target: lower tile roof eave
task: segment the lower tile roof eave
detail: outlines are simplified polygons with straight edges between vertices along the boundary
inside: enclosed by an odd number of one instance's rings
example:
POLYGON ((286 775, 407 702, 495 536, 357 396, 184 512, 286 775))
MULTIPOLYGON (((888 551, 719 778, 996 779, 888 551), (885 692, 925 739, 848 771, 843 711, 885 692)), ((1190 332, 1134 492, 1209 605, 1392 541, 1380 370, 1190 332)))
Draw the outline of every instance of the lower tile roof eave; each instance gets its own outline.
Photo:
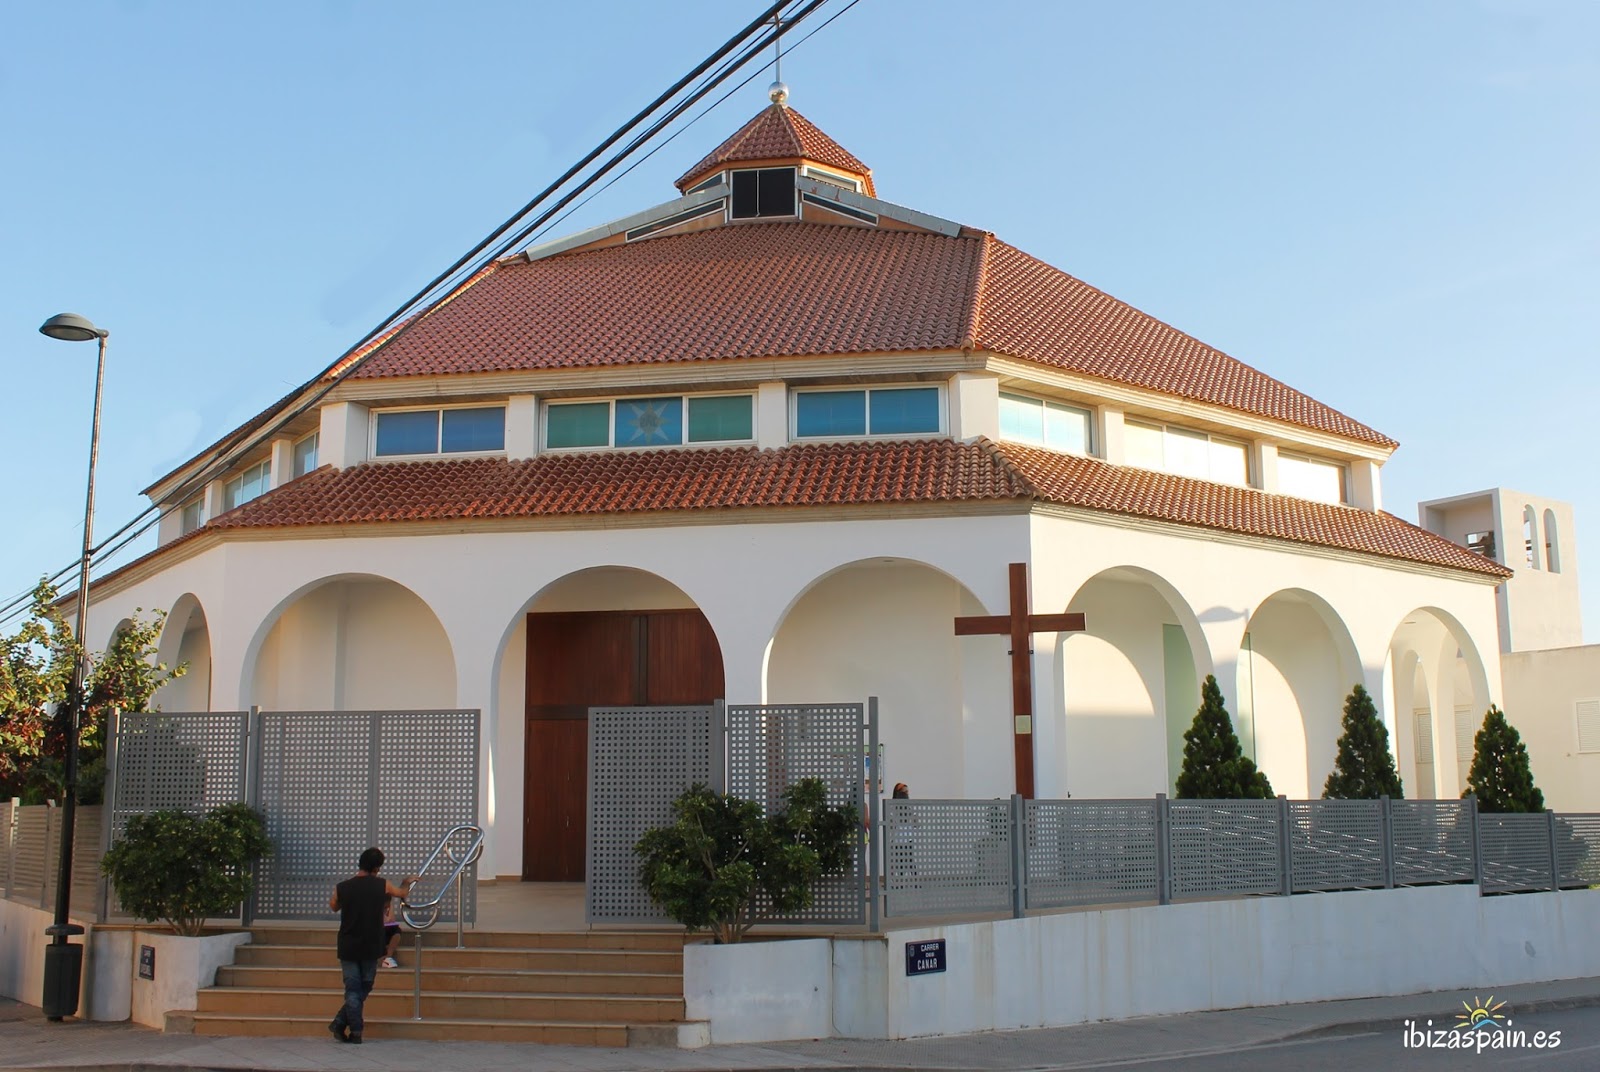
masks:
POLYGON ((1339 547, 1282 537, 1260 535, 1178 521, 1165 520, 1138 515, 1041 501, 1035 504, 1032 511, 1036 515, 1066 518, 1104 525, 1210 541, 1220 541, 1253 548, 1302 553, 1322 558, 1372 566, 1381 566, 1424 575, 1459 581, 1467 581, 1496 586, 1506 578, 1489 572, 1339 547))
POLYGON ((1035 503, 1031 498, 1021 498, 829 505, 785 505, 583 514, 534 515, 517 517, 398 520, 293 525, 206 527, 152 551, 91 582, 91 602, 112 595, 221 544, 361 538, 388 538, 510 532, 571 531, 853 520, 902 520, 1027 515, 1035 503))

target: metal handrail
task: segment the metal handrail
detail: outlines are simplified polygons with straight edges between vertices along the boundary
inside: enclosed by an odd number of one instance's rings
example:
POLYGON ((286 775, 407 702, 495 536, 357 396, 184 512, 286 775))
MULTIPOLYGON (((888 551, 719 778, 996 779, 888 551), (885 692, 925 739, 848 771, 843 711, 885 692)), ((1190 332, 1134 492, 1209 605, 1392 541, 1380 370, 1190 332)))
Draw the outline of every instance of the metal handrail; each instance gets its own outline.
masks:
POLYGON ((422 1020, 420 1001, 423 951, 423 933, 437 922, 442 901, 453 884, 456 890, 457 948, 464 948, 464 890, 460 880, 463 873, 481 857, 485 834, 481 827, 469 824, 460 824, 447 831, 416 873, 419 882, 443 852, 454 867, 432 900, 416 904, 403 899, 400 916, 415 932, 413 1020, 422 1020), (461 832, 470 832, 473 838, 459 858, 451 842, 461 832))

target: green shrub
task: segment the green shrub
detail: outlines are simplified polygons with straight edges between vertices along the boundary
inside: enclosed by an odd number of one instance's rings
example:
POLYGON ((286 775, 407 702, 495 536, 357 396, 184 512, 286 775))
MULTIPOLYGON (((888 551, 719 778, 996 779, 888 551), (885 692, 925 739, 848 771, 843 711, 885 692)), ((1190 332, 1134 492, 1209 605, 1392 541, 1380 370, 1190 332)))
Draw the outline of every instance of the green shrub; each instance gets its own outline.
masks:
POLYGON ((1546 810, 1542 793, 1534 784, 1527 750, 1518 733, 1497 706, 1491 705, 1474 740, 1474 754, 1463 797, 1476 794, 1479 811, 1493 813, 1537 813, 1546 810))
POLYGON ((673 824, 647 832, 634 849, 643 859, 639 875, 649 895, 689 931, 709 930, 718 944, 738 942, 759 919, 802 911, 812 903, 814 886, 821 878, 842 873, 849 866, 858 838, 858 814, 854 806, 834 807, 826 803, 826 788, 819 779, 806 779, 790 787, 782 796, 780 808, 769 816, 758 804, 719 794, 698 783, 673 802, 673 824))
POLYGON ((1177 797, 1191 799, 1271 799, 1274 795, 1268 780, 1249 757, 1244 756, 1214 676, 1208 674, 1202 686, 1202 703, 1189 730, 1184 733, 1185 746, 1182 768, 1176 783, 1177 797))
POLYGON ((246 804, 236 803, 218 806, 202 819, 176 811, 159 811, 130 817, 123 834, 102 860, 102 871, 109 877, 124 908, 140 920, 168 922, 179 935, 198 935, 206 918, 233 914, 252 890, 252 866, 272 850, 261 815, 246 804))
POLYGON ((1346 701, 1334 770, 1326 779, 1323 799, 1378 799, 1385 795, 1396 800, 1403 799, 1403 789, 1389 746, 1387 729, 1379 718, 1373 700, 1361 684, 1356 684, 1346 701))

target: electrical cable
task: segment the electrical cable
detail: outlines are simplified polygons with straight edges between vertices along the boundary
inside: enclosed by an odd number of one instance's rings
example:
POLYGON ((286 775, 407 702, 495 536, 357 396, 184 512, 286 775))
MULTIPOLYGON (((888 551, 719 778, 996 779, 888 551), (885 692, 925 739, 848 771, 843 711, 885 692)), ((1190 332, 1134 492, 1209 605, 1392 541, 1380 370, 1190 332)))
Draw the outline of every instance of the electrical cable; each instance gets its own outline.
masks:
MULTIPOLYGON (((204 453, 216 459, 200 473, 183 480, 168 497, 179 499, 228 469, 237 458, 230 452, 248 441, 251 448, 312 408, 369 358, 398 339, 536 229, 551 229, 553 216, 751 60, 829 0, 810 0, 786 20, 778 13, 793 0, 779 0, 626 123, 422 289, 416 293, 322 371, 266 410, 266 427, 249 422, 204 453), (543 201, 695 79, 716 66, 689 95, 634 138, 558 202, 503 242, 499 240, 543 201), (282 407, 326 379, 326 384, 287 413, 282 407), (769 33, 764 29, 775 14, 780 19, 769 33), (429 299, 445 283, 451 283, 445 294, 429 299), (753 32, 759 36, 753 44, 745 43, 753 32), (496 251, 482 257, 491 246, 496 251)), ((140 522, 161 508, 154 502, 91 549, 93 554, 104 558, 121 550, 161 520, 158 516, 140 526, 140 522)), ((766 69, 764 64, 675 133, 559 218, 563 220, 632 170, 766 69)), ((0 606, 0 625, 14 618, 32 599, 32 588, 0 606)), ((793 46, 791 51, 860 2, 852 0, 793 46)), ((67 575, 80 564, 76 561, 48 578, 51 584, 67 575)))

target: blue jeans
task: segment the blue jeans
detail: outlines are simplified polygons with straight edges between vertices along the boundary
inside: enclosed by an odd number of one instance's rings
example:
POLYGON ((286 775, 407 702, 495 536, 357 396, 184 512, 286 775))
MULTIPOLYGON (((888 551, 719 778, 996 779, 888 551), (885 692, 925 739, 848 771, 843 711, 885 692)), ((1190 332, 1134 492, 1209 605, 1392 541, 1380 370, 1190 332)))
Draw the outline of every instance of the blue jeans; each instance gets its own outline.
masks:
POLYGON ((377 972, 378 959, 358 961, 341 960, 345 998, 344 1004, 333 1020, 334 1025, 347 1029, 351 1036, 360 1036, 364 1030, 363 1004, 374 986, 377 972))

